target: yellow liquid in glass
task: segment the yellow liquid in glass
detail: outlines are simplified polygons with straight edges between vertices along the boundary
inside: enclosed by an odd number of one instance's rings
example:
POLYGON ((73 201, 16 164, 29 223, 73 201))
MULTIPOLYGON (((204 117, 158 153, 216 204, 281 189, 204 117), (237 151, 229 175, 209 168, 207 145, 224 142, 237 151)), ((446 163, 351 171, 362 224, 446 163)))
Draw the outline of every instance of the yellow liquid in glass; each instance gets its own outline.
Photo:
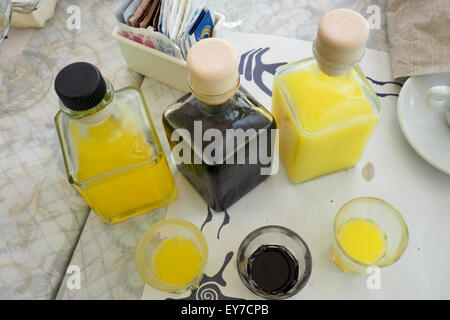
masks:
POLYGON ((153 255, 151 264, 153 273, 154 273, 157 279, 166 284, 173 286, 182 286, 194 280, 199 276, 202 259, 202 255, 196 243, 188 239, 180 237, 175 237, 165 241, 158 245, 153 255))
POLYGON ((365 264, 369 264, 374 263, 380 259, 384 254, 387 246, 387 242, 383 231, 371 220, 364 218, 354 218, 345 223, 341 228, 338 239, 341 246, 346 253, 354 259, 365 264))
POLYGON ((120 122, 116 117, 112 116, 102 124, 94 126, 82 126, 76 123, 72 123, 71 132, 72 139, 77 152, 77 168, 75 179, 79 181, 86 181, 91 179, 98 178, 98 182, 88 183, 86 188, 76 188, 96 213, 107 223, 114 223, 171 202, 176 195, 175 184, 164 156, 156 162, 151 162, 157 152, 144 138, 142 131, 138 128, 134 113, 122 107, 120 122))
POLYGON ((346 169, 355 165, 359 159, 379 118, 370 102, 365 95, 358 79, 358 75, 354 69, 350 70, 349 75, 340 77, 332 77, 318 71, 315 63, 302 70, 277 76, 274 83, 273 104, 273 113, 276 119, 280 132, 280 154, 289 177, 293 183, 303 182, 322 175, 346 169))

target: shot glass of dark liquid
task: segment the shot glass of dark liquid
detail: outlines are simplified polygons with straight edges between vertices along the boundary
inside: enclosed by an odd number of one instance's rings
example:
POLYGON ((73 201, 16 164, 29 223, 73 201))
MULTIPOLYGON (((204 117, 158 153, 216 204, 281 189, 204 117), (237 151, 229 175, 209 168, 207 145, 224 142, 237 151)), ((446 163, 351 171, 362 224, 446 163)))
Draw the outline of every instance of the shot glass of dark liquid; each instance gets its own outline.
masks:
POLYGON ((237 267, 239 276, 248 289, 258 296, 268 299, 285 299, 293 296, 299 292, 307 283, 311 274, 312 268, 312 259, 310 251, 304 240, 297 234, 291 230, 280 226, 266 226, 253 231, 244 239, 239 248, 237 256, 237 267))

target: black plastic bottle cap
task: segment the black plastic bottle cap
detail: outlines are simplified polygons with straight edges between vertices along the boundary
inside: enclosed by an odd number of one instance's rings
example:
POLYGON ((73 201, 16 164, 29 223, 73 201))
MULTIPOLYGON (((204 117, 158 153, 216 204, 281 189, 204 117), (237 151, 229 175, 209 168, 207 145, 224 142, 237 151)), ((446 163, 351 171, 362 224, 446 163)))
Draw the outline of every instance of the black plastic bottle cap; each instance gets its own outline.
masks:
POLYGON ((55 90, 64 105, 68 108, 75 111, 84 111, 92 108, 98 105, 104 98, 107 90, 106 85, 101 73, 97 67, 87 62, 78 62, 69 65, 62 69, 57 75, 55 81, 55 90))

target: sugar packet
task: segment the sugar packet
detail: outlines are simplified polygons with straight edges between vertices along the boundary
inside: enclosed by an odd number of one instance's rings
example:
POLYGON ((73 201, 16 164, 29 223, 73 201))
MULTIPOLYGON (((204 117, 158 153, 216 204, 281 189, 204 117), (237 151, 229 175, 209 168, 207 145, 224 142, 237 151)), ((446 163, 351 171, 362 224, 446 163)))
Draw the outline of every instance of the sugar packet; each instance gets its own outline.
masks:
POLYGON ((156 15, 160 14, 158 12, 161 4, 161 0, 152 0, 151 3, 145 13, 142 20, 139 23, 139 27, 142 28, 146 28, 150 26, 154 27, 154 23, 156 15))
POLYGON ((181 49, 183 56, 186 57, 189 50, 195 43, 203 39, 212 37, 214 25, 214 22, 211 13, 209 9, 205 7, 201 7, 196 11, 191 20, 188 24, 182 36, 179 40, 179 45, 181 49))
POLYGON ((159 32, 152 31, 151 33, 158 45, 159 51, 160 51, 167 54, 179 59, 183 59, 184 58, 180 49, 176 44, 171 41, 168 37, 163 34, 159 32))
POLYGON ((127 7, 124 11, 123 14, 123 19, 127 25, 131 25, 131 23, 129 21, 129 20, 133 15, 142 2, 144 0, 133 0, 127 7))
POLYGON ((168 26, 168 22, 172 8, 174 1, 175 0, 162 0, 162 6, 160 14, 160 26, 158 29, 160 32, 167 35, 168 26))
POLYGON ((171 32, 172 29, 175 23, 176 18, 178 13, 178 8, 179 10, 181 0, 173 0, 172 6, 169 15, 165 18, 167 19, 166 26, 166 32, 164 33, 166 36, 170 38, 171 32))
POLYGON ((193 44, 203 39, 212 37, 213 30, 214 24, 212 16, 210 10, 207 8, 203 8, 197 20, 189 31, 190 39, 193 44))
POLYGON ((171 27, 170 32, 170 39, 174 42, 176 42, 181 24, 185 13, 186 7, 186 0, 180 0, 180 1, 176 16, 171 27))
POLYGON ((147 29, 141 28, 136 28, 120 23, 118 26, 119 30, 119 34, 124 37, 144 45, 153 49, 155 49, 169 55, 179 59, 183 59, 183 56, 179 47, 163 34, 159 32, 153 30, 151 26, 147 29))
POLYGON ((130 5, 133 1, 134 0, 125 0, 122 4, 115 12, 115 16, 118 22, 121 23, 126 23, 125 19, 124 18, 124 13, 125 11, 130 5))
POLYGON ((150 8, 152 3, 152 0, 142 0, 141 4, 138 7, 134 13, 129 19, 130 25, 134 27, 139 27, 139 22, 143 19, 147 12, 150 8))
POLYGON ((180 27, 179 32, 177 36, 177 43, 180 47, 181 43, 181 41, 180 41, 183 37, 187 30, 187 28, 190 22, 193 18, 198 9, 197 1, 193 0, 187 0, 186 10, 185 11, 182 23, 180 27))

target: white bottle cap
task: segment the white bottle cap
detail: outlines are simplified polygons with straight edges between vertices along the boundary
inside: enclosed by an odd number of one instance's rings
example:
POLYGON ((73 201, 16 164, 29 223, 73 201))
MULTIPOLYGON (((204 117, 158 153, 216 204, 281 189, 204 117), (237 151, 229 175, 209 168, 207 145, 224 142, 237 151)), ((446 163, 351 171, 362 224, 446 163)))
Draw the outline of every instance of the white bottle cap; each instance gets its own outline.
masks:
POLYGON ((203 102, 213 105, 217 105, 223 103, 232 97, 239 87, 238 54, 231 44, 224 40, 216 38, 208 38, 198 42, 188 51, 187 62, 189 77, 189 85, 192 93, 203 102))
POLYGON ((314 44, 314 51, 321 70, 330 75, 338 75, 348 70, 350 66, 357 64, 360 60, 364 52, 367 39, 369 35, 369 26, 365 18, 357 12, 349 9, 337 9, 329 12, 323 16, 319 24, 317 35, 314 44))

